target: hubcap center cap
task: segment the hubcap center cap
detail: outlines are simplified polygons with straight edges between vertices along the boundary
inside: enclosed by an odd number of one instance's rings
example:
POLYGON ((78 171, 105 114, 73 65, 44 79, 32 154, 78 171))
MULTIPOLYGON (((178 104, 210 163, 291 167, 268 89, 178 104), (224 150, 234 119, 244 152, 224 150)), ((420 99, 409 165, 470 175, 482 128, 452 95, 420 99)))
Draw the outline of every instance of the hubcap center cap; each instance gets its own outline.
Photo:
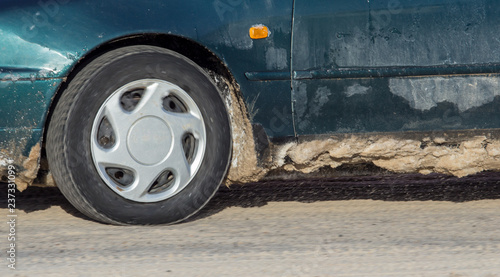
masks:
POLYGON ((138 162, 145 165, 151 165, 159 163, 168 155, 172 147, 172 132, 167 124, 162 120, 156 117, 148 116, 149 117, 144 117, 135 122, 129 130, 127 141, 128 150, 131 156, 138 162))

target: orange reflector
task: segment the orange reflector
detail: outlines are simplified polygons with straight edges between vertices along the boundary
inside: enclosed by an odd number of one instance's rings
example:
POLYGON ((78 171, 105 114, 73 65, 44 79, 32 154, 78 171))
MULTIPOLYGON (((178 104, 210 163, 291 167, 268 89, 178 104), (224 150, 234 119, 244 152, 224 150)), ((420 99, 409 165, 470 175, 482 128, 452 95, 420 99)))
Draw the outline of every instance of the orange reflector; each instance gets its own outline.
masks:
POLYGON ((263 25, 255 25, 257 26, 252 26, 249 31, 249 34, 252 39, 261 39, 266 38, 269 36, 269 32, 268 27, 267 27, 263 25))

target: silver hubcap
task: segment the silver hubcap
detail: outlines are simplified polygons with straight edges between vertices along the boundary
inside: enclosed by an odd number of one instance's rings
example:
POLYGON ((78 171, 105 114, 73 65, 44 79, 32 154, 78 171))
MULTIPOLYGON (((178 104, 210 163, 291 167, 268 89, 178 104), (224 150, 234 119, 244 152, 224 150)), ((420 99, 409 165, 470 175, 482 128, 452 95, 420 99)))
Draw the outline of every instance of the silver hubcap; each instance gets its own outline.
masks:
POLYGON ((127 141, 128 150, 132 157, 139 163, 146 165, 153 165, 162 161, 169 153, 172 147, 172 132, 167 124, 162 119, 154 117, 144 117, 134 123, 130 129, 127 141), (144 147, 146 145, 149 147, 144 147))
POLYGON ((162 80, 152 79, 145 79, 128 83, 114 92, 102 105, 94 121, 91 136, 91 148, 94 165, 102 179, 114 192, 127 199, 138 202, 154 202, 163 200, 171 197, 186 187, 197 172, 202 162, 206 146, 206 131, 202 115, 196 104, 188 94, 178 86, 162 80))

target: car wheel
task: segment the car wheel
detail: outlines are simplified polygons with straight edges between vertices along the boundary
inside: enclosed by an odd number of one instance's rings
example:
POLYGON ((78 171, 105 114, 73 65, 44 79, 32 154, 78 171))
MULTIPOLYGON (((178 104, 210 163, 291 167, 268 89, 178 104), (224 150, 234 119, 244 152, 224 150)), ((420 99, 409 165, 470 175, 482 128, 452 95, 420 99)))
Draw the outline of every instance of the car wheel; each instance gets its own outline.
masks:
POLYGON ((184 56, 166 49, 150 46, 131 46, 111 51, 95 59, 76 74, 62 94, 54 110, 47 133, 47 154, 51 171, 60 190, 73 205, 84 214, 98 221, 116 224, 151 224, 174 223, 187 218, 202 208, 216 192, 227 171, 231 150, 231 135, 228 115, 219 91, 202 69, 184 56))

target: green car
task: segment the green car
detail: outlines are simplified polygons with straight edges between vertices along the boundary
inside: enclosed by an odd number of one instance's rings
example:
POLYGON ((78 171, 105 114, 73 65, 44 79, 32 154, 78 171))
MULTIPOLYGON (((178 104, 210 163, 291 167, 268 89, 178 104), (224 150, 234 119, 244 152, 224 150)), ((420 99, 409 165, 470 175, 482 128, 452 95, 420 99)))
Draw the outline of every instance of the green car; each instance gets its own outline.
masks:
POLYGON ((460 177, 486 171, 500 171, 500 2, 491 0, 383 0, 379 1, 289 0, 134 1, 74 0, 4 0, 0 14, 0 169, 2 181, 21 190, 34 183, 54 183, 76 208, 93 219, 110 224, 158 224, 179 222, 196 213, 208 202, 221 184, 255 182, 273 174, 328 172, 332 174, 361 174, 365 168, 397 173, 448 174, 460 177))

